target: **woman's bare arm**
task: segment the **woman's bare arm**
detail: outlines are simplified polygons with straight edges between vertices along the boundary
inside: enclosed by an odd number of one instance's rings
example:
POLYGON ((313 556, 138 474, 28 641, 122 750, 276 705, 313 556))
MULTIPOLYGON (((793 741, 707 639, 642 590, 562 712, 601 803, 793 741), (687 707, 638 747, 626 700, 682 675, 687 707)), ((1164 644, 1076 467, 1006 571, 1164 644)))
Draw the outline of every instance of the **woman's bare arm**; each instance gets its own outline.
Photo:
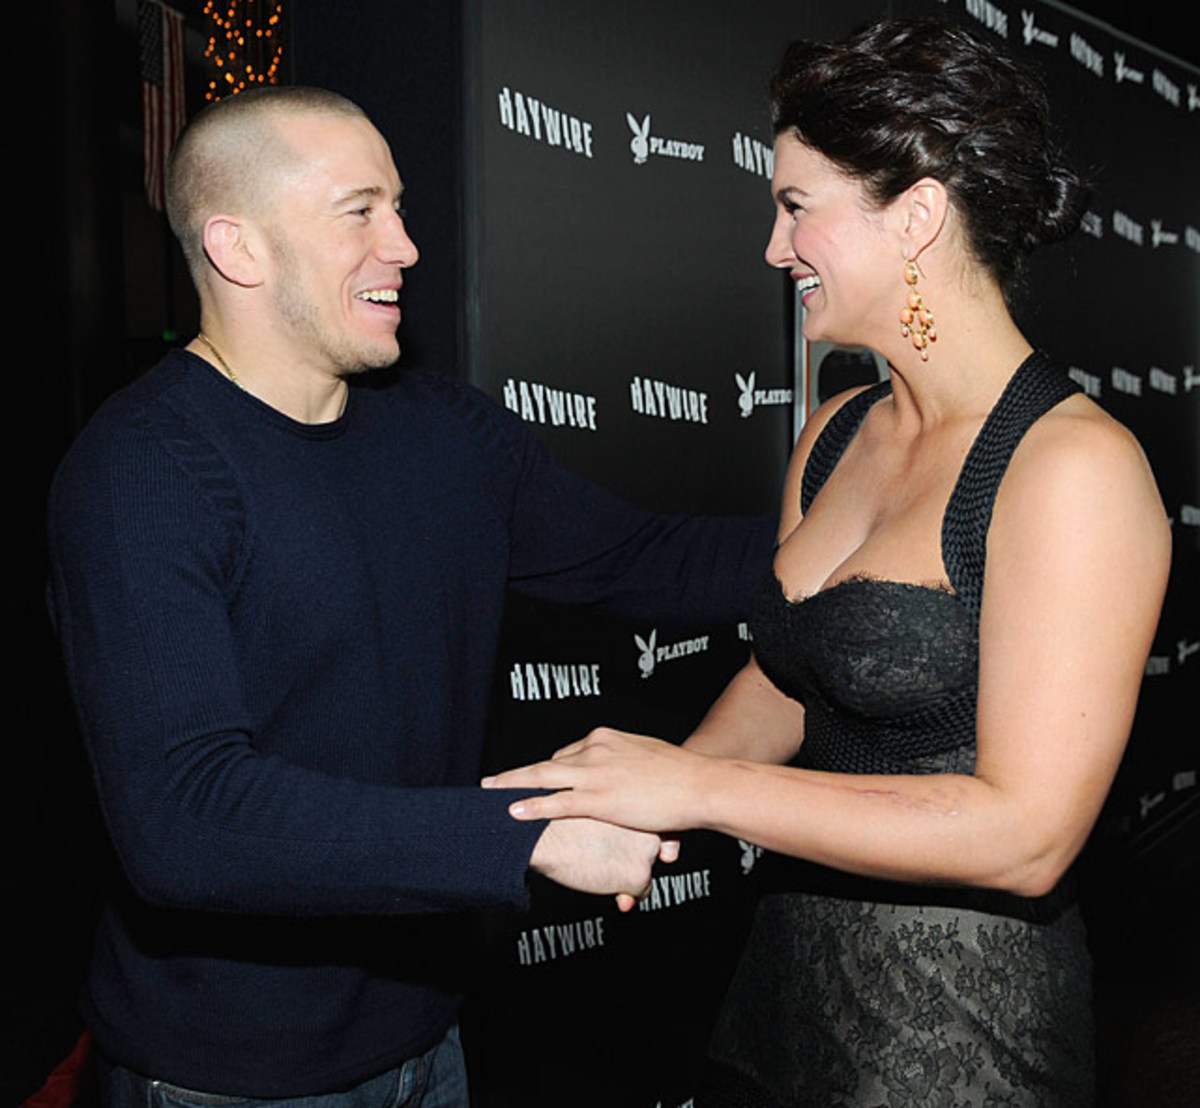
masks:
POLYGON ((683 749, 642 737, 601 730, 544 765, 523 771, 520 783, 572 790, 523 802, 519 814, 528 817, 586 814, 651 830, 713 828, 776 850, 866 875, 914 881, 968 883, 1035 895, 1051 888, 1082 846, 1109 788, 1125 744, 1166 581, 1170 542, 1164 513, 1146 463, 1131 435, 1106 417, 1089 415, 1050 418, 1036 425, 1019 448, 999 493, 990 536, 982 615, 977 771, 970 775, 859 776, 793 769, 745 757, 713 757, 744 742, 736 697, 715 709, 694 743, 683 749))

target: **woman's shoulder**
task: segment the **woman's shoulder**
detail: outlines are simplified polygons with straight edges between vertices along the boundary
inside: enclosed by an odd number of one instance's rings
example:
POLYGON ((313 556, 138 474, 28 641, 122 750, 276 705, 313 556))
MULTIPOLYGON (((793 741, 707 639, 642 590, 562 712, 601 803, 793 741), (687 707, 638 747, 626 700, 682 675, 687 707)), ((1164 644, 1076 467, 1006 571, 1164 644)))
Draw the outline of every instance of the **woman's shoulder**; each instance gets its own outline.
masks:
POLYGON ((1139 478, 1152 477, 1144 451, 1132 432, 1087 396, 1077 393, 1065 399, 1031 425, 1014 455, 1010 471, 1016 481, 1050 487, 1062 479, 1083 480, 1087 485, 1125 475, 1139 478))
POLYGON ((997 496, 995 524, 1023 527, 1037 523, 1051 533, 1073 531, 1081 538, 1109 536, 1153 550, 1170 550, 1169 527, 1152 469, 1135 434, 1090 399, 1078 393, 1062 401, 1031 426, 1014 453, 997 496))

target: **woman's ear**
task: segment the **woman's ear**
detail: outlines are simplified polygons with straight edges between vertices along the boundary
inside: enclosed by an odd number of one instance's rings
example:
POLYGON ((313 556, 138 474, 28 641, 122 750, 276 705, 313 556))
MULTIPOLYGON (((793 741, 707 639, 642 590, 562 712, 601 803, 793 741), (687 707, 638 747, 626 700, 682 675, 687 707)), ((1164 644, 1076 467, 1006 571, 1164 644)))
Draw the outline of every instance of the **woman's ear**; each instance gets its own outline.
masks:
POLYGON ((898 218, 898 229, 904 240, 905 257, 913 259, 939 238, 945 227, 949 210, 949 199, 945 186, 935 178, 925 177, 912 184, 892 204, 898 218))
POLYGON ((203 228, 203 244, 205 252, 214 269, 227 281, 245 288, 255 287, 262 283, 264 254, 259 238, 252 227, 242 218, 219 214, 208 217, 203 228))

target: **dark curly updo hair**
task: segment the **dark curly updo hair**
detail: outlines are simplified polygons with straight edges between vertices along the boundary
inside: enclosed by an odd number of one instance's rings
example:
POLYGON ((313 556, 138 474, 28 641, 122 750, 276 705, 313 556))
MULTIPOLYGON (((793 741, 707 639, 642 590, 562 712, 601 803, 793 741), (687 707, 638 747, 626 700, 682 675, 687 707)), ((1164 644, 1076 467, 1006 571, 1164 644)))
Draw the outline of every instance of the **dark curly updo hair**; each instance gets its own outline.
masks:
POLYGON ((1016 286, 1026 255, 1036 246, 1065 238, 1078 227, 1090 193, 1085 183, 1062 160, 1050 133, 1048 104, 1041 79, 965 29, 932 20, 882 21, 839 43, 795 42, 786 51, 770 84, 776 134, 791 133, 861 183, 868 199, 881 207, 924 176, 942 182, 962 220, 970 248, 1008 296, 1016 286))

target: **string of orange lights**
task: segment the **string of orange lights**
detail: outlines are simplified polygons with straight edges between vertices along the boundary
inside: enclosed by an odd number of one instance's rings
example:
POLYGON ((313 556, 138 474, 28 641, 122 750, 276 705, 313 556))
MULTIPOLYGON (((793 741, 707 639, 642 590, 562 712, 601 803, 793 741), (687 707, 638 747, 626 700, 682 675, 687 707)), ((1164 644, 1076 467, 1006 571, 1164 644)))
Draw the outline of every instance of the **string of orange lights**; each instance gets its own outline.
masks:
POLYGON ((280 0, 208 0, 202 13, 212 24, 204 55, 216 71, 209 81, 205 97, 211 102, 258 86, 277 83, 283 48, 280 31, 282 7, 280 0))

